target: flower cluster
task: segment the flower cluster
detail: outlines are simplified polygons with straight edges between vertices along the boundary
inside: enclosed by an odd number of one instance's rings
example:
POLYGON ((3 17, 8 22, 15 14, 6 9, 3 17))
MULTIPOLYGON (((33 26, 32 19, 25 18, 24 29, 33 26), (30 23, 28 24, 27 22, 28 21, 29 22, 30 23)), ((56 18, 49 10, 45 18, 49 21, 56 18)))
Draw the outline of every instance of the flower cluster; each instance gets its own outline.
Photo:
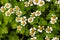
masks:
POLYGON ((45 40, 58 40, 60 39, 58 37, 54 37, 51 39, 50 39, 48 35, 47 37, 46 35, 45 40))
POLYGON ((50 22, 51 24, 55 24, 57 21, 58 17, 55 16, 57 15, 52 14, 52 16, 50 22))
POLYGON ((29 0, 27 3, 27 1, 24 3, 26 8, 27 7, 30 6, 28 5, 33 6, 33 3, 35 5, 42 6, 46 3, 42 0, 29 0))

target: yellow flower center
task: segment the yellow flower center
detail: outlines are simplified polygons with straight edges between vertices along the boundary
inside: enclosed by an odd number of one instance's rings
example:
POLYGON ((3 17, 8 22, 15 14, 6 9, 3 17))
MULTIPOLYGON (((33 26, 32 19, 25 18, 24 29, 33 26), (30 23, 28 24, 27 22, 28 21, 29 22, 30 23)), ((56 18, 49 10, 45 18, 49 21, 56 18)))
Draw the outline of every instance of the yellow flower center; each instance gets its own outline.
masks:
POLYGON ((32 18, 30 18, 29 21, 32 21, 32 18))
POLYGON ((19 15, 22 13, 18 12, 15 14, 19 15))
POLYGON ((52 20, 52 22, 55 22, 55 20, 52 20))
POLYGON ((13 12, 13 8, 10 8, 10 12, 13 12))
POLYGON ((41 2, 40 0, 40 4, 43 4, 42 0, 41 2))
POLYGON ((10 15, 10 12, 5 13, 8 15, 10 15))
POLYGON ((53 19, 57 18, 55 17, 57 16, 52 16, 53 19))
POLYGON ((19 16, 18 18, 17 16, 16 20, 20 20, 19 16))
POLYGON ((31 2, 30 0, 30 4, 33 4, 32 0, 31 2))
POLYGON ((28 6, 28 2, 26 2, 25 5, 28 6))
POLYGON ((48 28, 47 27, 47 31, 50 31, 52 29, 48 28))
POLYGON ((9 7, 9 4, 7 4, 6 7, 9 7))
POLYGON ((17 29, 21 29, 21 28, 20 24, 18 27, 17 25, 17 29))
POLYGON ((32 17, 36 16, 34 15, 36 14, 32 14, 32 17))
POLYGON ((25 24, 24 20, 23 22, 22 20, 22 24, 25 24))
POLYGON ((22 18, 22 21, 26 20, 24 19, 26 18, 22 18))
POLYGON ((38 14, 40 14, 40 12, 35 13, 38 14))
POLYGON ((15 9, 18 10, 19 10, 19 7, 17 5, 15 9))
POLYGON ((36 3, 38 3, 38 0, 35 0, 36 3))
POLYGON ((1 8, 2 11, 6 10, 4 9, 6 8, 1 8))
POLYGON ((43 27, 39 27, 40 30, 43 30, 43 27))

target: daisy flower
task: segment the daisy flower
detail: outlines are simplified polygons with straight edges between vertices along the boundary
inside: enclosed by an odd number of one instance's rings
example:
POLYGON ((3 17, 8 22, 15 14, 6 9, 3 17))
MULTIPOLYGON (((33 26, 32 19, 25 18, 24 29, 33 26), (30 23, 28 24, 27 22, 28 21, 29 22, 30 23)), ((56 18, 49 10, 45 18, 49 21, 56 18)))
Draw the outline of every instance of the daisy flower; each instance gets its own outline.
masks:
POLYGON ((44 30, 44 26, 38 26, 38 32, 42 32, 44 30))
POLYGON ((31 40, 36 40, 38 38, 36 37, 32 37, 31 40))
POLYGON ((59 18, 55 16, 57 15, 52 14, 51 20, 57 20, 59 18))
POLYGON ((31 37, 34 37, 36 33, 36 28, 34 27, 35 28, 30 28, 30 33, 31 37))
POLYGON ((51 20, 50 23, 52 24, 54 24, 58 21, 54 20, 51 20))
POLYGON ((29 19, 28 17, 28 22, 31 23, 35 20, 33 19, 35 18, 31 17, 29 19))
POLYGON ((7 11, 10 11, 10 13, 14 13, 14 12, 13 8, 11 8, 7 11))
POLYGON ((59 38, 55 37, 54 36, 52 40, 59 40, 59 38))
POLYGON ((33 2, 34 1, 30 0, 29 1, 30 6, 33 6, 33 2))
POLYGON ((42 6, 46 3, 42 0, 40 0, 38 5, 41 6, 42 6))
POLYGON ((17 31, 18 29, 20 31, 22 28, 22 26, 18 25, 17 27, 17 31))
POLYGON ((39 4, 39 0, 33 0, 34 5, 38 5, 39 4))
POLYGON ((52 27, 49 27, 49 25, 46 29, 46 33, 51 33, 51 31, 53 31, 52 27))
POLYGON ((1 12, 4 12, 6 9, 3 5, 0 9, 1 12))
POLYGON ((31 13, 30 17, 31 17, 35 18, 35 12, 31 13))
POLYGON ((26 8, 27 7, 29 6, 29 2, 25 1, 27 2, 24 3, 26 8))
POLYGON ((11 6, 11 4, 10 3, 6 3, 5 6, 6 8, 10 8, 11 6))
POLYGON ((45 40, 49 40, 51 39, 47 36, 46 35, 45 40))
POLYGON ((19 11, 21 9, 17 6, 15 6, 14 9, 14 11, 19 11))
POLYGON ((26 16, 22 16, 24 17, 21 17, 21 21, 27 21, 26 16))
POLYGON ((21 11, 17 11, 16 14, 17 16, 21 16, 22 14, 22 12, 21 11))
POLYGON ((40 16, 41 15, 41 11, 39 11, 37 10, 35 14, 35 16, 40 16))
POLYGON ((10 11, 6 11, 5 14, 6 16, 10 16, 11 15, 10 11))
POLYGON ((21 18, 20 17, 16 17, 15 21, 17 22, 21 22, 21 18))
POLYGON ((24 26, 28 23, 25 21, 21 21, 21 25, 24 26))

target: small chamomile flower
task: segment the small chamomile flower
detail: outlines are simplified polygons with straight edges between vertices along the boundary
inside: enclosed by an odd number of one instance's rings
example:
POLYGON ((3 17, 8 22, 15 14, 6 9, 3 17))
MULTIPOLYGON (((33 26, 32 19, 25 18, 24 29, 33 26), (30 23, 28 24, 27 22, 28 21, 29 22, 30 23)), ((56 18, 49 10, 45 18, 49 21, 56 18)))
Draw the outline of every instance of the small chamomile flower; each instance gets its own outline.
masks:
POLYGON ((40 16, 41 15, 41 11, 39 11, 37 10, 35 14, 35 16, 40 16))
POLYGON ((35 12, 31 13, 30 17, 31 17, 35 18, 35 12))
POLYGON ((30 28, 30 36, 33 37, 35 36, 36 32, 36 28, 34 27, 35 28, 30 28))
POLYGON ((28 17, 28 22, 31 23, 35 20, 33 19, 35 18, 31 17, 29 19, 28 17))
POLYGON ((38 38, 36 37, 32 37, 31 40, 36 40, 38 38))
POLYGON ((17 11, 16 14, 17 16, 21 16, 22 14, 22 12, 21 11, 17 11))
POLYGON ((22 16, 24 17, 21 17, 21 21, 27 21, 26 16, 22 16))
POLYGON ((51 20, 57 20, 59 18, 55 16, 57 15, 52 14, 51 20))
POLYGON ((50 20, 51 25, 52 24, 54 24, 58 21, 54 20, 50 20))
POLYGON ((18 25, 17 27, 17 31, 18 29, 20 31, 22 28, 22 26, 18 25))
POLYGON ((55 37, 54 36, 52 40, 59 40, 59 38, 55 37))
POLYGON ((24 3, 26 8, 27 7, 29 6, 29 2, 25 1, 27 2, 24 3))
POLYGON ((1 12, 4 12, 6 9, 3 5, 0 9, 1 12))
POLYGON ((60 0, 58 0, 57 3, 58 4, 60 4, 60 0))
POLYGON ((38 32, 42 32, 44 30, 44 26, 38 26, 38 32))
POLYGON ((50 2, 52 0, 47 0, 45 1, 50 2))
POLYGON ((6 16, 10 16, 11 15, 10 11, 6 11, 5 14, 6 16))
POLYGON ((21 21, 21 25, 24 26, 28 23, 25 21, 21 21))
POLYGON ((38 5, 39 4, 39 0, 33 0, 34 5, 38 5))
POLYGON ((23 1, 25 0, 21 0, 19 1, 23 1))
POLYGON ((17 22, 21 22, 21 18, 20 17, 16 17, 15 21, 17 22))
POLYGON ((6 3, 5 6, 6 8, 10 8, 11 6, 11 4, 10 3, 6 3))
POLYGON ((49 25, 46 29, 46 33, 51 33, 51 31, 53 31, 52 27, 49 27, 49 25))
POLYGON ((7 10, 11 12, 9 13, 14 13, 14 12, 13 8, 9 8, 9 10, 7 10))
POLYGON ((30 6, 33 6, 33 2, 34 1, 30 0, 29 1, 30 6))
POLYGON ((21 9, 17 6, 15 6, 14 9, 14 11, 19 11, 21 9))
POLYGON ((40 0, 38 5, 41 6, 42 6, 46 3, 42 0, 40 0))
POLYGON ((49 40, 51 39, 47 36, 46 35, 45 40, 49 40))

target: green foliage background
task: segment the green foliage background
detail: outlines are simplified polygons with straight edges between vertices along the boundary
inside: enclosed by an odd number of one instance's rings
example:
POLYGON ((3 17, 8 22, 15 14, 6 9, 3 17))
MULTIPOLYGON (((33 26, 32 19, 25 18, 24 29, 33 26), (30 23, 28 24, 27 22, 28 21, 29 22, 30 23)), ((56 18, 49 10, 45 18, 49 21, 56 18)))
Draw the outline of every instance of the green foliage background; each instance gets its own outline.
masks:
POLYGON ((60 38, 60 6, 55 4, 54 4, 56 0, 52 0, 51 2, 46 2, 45 0, 45 5, 41 7, 39 6, 35 6, 37 5, 31 6, 33 7, 30 6, 26 8, 24 7, 24 3, 25 1, 29 1, 28 0, 24 0, 24 2, 19 2, 20 1, 14 0, 0 0, 0 6, 6 5, 4 4, 6 3, 10 3, 14 6, 11 7, 18 6, 19 6, 21 10, 23 13, 22 17, 24 15, 27 16, 28 19, 30 14, 31 13, 37 10, 41 10, 42 12, 42 13, 41 17, 36 17, 33 23, 26 25, 26 28, 25 26, 21 32, 18 32, 16 29, 17 24, 18 25, 17 21, 16 23, 14 19, 16 18, 16 14, 15 16, 14 14, 9 17, 7 17, 3 14, 5 13, 0 12, 0 40, 30 40, 29 31, 30 27, 32 26, 38 28, 37 26, 40 24, 40 25, 44 25, 45 27, 48 26, 52 26, 53 30, 51 34, 48 34, 44 31, 42 33, 38 33, 38 31, 36 34, 37 40, 44 40, 44 38, 47 34, 51 39, 52 38, 56 36, 60 38), (57 23, 53 25, 49 23, 50 18, 53 13, 57 15, 58 18, 57 23), (28 15, 26 15, 26 14, 27 14, 28 15))

